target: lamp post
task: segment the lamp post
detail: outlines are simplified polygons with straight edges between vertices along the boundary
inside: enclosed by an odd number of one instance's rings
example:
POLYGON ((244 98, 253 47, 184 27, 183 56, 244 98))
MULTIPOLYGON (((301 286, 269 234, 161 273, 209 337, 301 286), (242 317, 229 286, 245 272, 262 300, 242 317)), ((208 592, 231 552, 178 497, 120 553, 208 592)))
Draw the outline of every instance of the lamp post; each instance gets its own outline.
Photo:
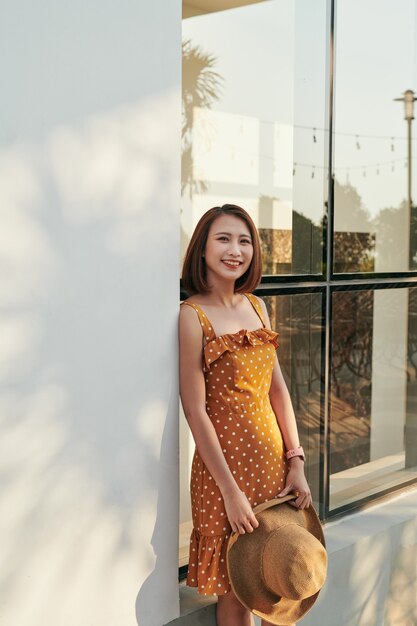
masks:
MULTIPOLYGON (((412 90, 406 90, 402 98, 396 98, 395 101, 404 101, 404 118, 407 122, 408 138, 408 154, 407 158, 408 172, 408 180, 407 203, 410 227, 412 223, 412 121, 414 118, 414 103, 417 99, 412 90)), ((410 245, 410 263, 409 270, 411 268, 412 258, 411 260, 412 252, 412 246, 410 245)))
MULTIPOLYGON (((412 269, 413 259, 413 229, 414 223, 412 207, 412 121, 414 118, 414 103, 417 99, 412 90, 406 90, 402 98, 396 98, 395 101, 404 101, 404 117, 407 122, 408 134, 408 190, 407 195, 408 217, 410 226, 409 239, 409 269, 412 269)), ((417 422, 415 409, 409 395, 413 396, 413 390, 407 394, 404 440, 405 448, 405 467, 414 467, 417 463, 417 422)))

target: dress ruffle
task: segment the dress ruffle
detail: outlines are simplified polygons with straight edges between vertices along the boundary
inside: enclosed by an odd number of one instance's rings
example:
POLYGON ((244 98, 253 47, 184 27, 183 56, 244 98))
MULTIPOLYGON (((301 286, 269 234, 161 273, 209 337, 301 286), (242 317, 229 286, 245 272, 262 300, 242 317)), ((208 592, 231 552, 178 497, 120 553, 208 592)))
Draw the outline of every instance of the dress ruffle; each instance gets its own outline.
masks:
POLYGON ((199 594, 210 595, 225 595, 231 588, 227 571, 226 557, 229 534, 212 536, 203 535, 197 530, 193 528, 190 540, 190 556, 188 569, 187 582, 187 586, 198 587, 199 594))
POLYGON ((209 371, 210 365, 218 359, 225 351, 233 352, 246 344, 254 346, 270 343, 277 349, 279 345, 277 340, 279 333, 267 328, 261 328, 253 331, 249 331, 244 329, 233 334, 225 334, 217 337, 207 343, 204 347, 204 351, 203 368, 204 372, 209 371))

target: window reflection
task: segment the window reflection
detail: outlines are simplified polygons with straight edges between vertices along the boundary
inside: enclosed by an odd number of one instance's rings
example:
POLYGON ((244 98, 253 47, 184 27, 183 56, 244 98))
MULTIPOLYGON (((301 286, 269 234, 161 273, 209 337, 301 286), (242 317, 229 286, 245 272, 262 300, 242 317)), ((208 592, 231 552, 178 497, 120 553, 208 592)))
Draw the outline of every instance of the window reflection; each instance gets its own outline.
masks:
POLYGON ((341 292, 334 293, 332 303, 333 312, 331 370, 330 461, 330 508, 333 509, 417 477, 417 391, 416 376, 417 354, 417 288, 399 288, 341 292))
POLYGON ((306 453, 306 475, 310 485, 315 505, 319 506, 320 425, 323 407, 322 386, 322 363, 321 340, 323 330, 322 309, 322 294, 314 293, 264 297, 272 327, 279 332, 279 347, 277 354, 280 364, 291 398, 296 417, 301 442, 306 453))
POLYGON ((321 266, 324 198, 327 176, 325 165, 326 140, 324 103, 326 6, 324 0, 314 4, 314 11, 306 0, 295 3, 284 0, 272 0, 268 2, 247 3, 235 9, 197 15, 183 21, 183 97, 181 243, 182 258, 197 221, 208 208, 229 202, 243 206, 251 215, 259 230, 264 252, 264 274, 308 274, 321 273, 321 266), (308 35, 314 26, 317 37, 313 42, 308 35))
MULTIPOLYGON (((407 127, 404 117, 404 103, 395 101, 406 89, 417 89, 415 42, 417 38, 415 22, 415 1, 398 3, 391 0, 367 0, 366 4, 360 0, 339 0, 337 4, 334 148, 335 205, 334 226, 334 272, 388 272, 407 271, 417 268, 417 247, 416 208, 409 209, 407 176, 408 168, 407 127), (375 29, 375 15, 379 16, 375 29)), ((411 165, 414 181, 417 173, 417 161, 413 158, 411 165)))

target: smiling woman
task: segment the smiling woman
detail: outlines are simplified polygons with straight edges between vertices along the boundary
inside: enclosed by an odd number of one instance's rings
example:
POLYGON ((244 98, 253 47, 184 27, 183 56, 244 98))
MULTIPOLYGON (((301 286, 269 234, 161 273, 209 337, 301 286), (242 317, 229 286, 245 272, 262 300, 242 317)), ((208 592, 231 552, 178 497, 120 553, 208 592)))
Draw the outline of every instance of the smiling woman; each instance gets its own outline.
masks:
POLYGON ((249 610, 243 606, 234 594, 226 566, 226 551, 232 533, 251 533, 259 525, 252 509, 259 504, 293 491, 297 494, 293 506, 302 509, 311 506, 311 493, 304 474, 304 452, 300 446, 293 408, 275 353, 278 333, 271 329, 265 305, 261 299, 251 293, 260 282, 261 272, 259 237, 250 216, 239 206, 228 204, 208 210, 200 219, 192 236, 184 262, 183 282, 191 296, 182 303, 179 322, 180 354, 180 389, 182 405, 196 445, 192 464, 190 489, 193 524, 191 531, 187 584, 205 595, 218 595, 217 622, 219 626, 227 626, 231 619, 246 626, 252 623, 249 610))
POLYGON ((255 225, 248 214, 236 205, 228 204, 219 207, 215 207, 205 213, 198 223, 190 241, 184 261, 182 275, 183 286, 190 295, 197 293, 208 293, 209 289, 208 277, 211 272, 221 268, 222 272, 232 273, 236 276, 236 292, 253 291, 260 281, 262 269, 261 262, 261 250, 258 236, 255 225))

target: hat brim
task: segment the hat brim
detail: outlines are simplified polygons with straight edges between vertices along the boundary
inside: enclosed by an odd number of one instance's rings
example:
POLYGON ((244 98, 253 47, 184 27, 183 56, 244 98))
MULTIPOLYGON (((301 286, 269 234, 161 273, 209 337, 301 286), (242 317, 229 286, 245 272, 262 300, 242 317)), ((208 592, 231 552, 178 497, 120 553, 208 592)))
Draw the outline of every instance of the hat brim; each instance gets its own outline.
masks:
POLYGON ((253 532, 242 535, 236 533, 232 535, 229 541, 227 551, 227 566, 232 589, 239 601, 254 614, 273 624, 278 624, 282 626, 290 626, 303 617, 312 607, 319 595, 319 591, 310 597, 300 600, 293 600, 276 595, 267 588, 262 577, 262 547, 265 543, 270 533, 278 526, 289 524, 299 524, 311 533, 325 546, 325 541, 322 527, 316 512, 312 505, 306 509, 297 509, 286 502, 294 496, 290 496, 280 499, 276 499, 260 505, 253 509, 260 525, 253 532))

